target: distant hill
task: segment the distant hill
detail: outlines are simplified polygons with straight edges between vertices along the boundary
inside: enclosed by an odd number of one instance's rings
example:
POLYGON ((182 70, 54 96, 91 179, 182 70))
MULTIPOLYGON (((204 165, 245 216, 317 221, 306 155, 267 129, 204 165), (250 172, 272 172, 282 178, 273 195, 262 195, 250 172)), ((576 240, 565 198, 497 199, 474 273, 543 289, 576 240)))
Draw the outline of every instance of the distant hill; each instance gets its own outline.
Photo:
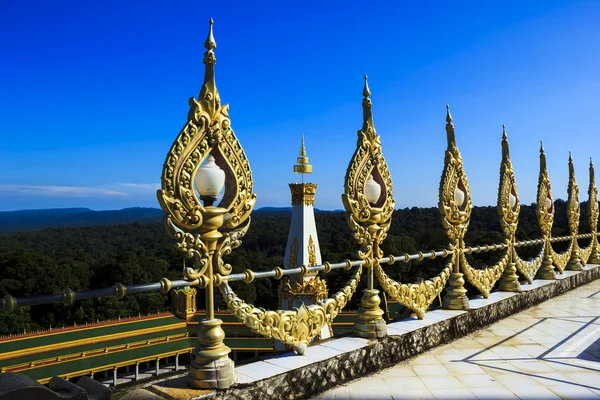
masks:
POLYGON ((60 209, 23 210, 19 211, 0 212, 0 233, 12 233, 50 228, 126 224, 138 222, 139 223, 148 223, 160 221, 163 215, 162 210, 155 208, 128 208, 120 210, 99 211, 95 211, 85 208, 66 208, 60 209))
MULTIPOLYGON (((157 208, 143 208, 128 208, 120 210, 96 211, 86 208, 72 208, 25 210, 0 212, 0 234, 6 234, 50 228, 110 225, 137 223, 146 223, 159 222, 164 214, 162 210, 157 208)), ((291 213, 291 207, 263 207, 254 211, 264 215, 279 215, 291 213)), ((316 213, 322 211, 315 208, 316 213)))

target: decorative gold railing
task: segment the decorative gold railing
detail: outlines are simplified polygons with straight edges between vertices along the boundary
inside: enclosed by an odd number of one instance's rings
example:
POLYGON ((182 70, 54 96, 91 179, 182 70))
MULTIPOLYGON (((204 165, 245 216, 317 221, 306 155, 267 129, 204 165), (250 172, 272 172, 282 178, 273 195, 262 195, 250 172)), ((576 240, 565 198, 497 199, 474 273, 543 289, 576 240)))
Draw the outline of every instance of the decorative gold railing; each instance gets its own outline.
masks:
MULTIPOLYGON (((462 158, 458 148, 452 116, 447 105, 446 122, 447 147, 439 192, 439 207, 442 224, 449 238, 448 249, 399 255, 384 255, 379 247, 387 235, 395 205, 391 175, 383 155, 381 141, 373 122, 371 94, 365 75, 362 104, 363 124, 358 133, 357 147, 348 165, 342 198, 349 228, 358 244, 357 260, 288 269, 278 268, 269 271, 232 273, 232 266, 223 262, 223 257, 239 246, 250 225, 250 216, 256 200, 249 162, 232 128, 227 105, 222 105, 215 81, 216 48, 211 23, 204 56, 205 72, 204 81, 198 99, 191 97, 187 122, 175 140, 165 160, 158 200, 165 213, 165 228, 192 265, 183 269, 183 280, 171 281, 164 277, 160 282, 129 286, 118 284, 111 288, 80 292, 65 289, 62 293, 28 298, 4 297, 1 310, 9 312, 20 306, 53 303, 71 305, 78 300, 106 296, 121 298, 127 294, 160 291, 178 296, 185 292, 182 303, 189 307, 195 299, 185 287, 204 289, 206 301, 206 317, 200 324, 199 343, 194 352, 195 358, 190 367, 189 383, 196 388, 227 388, 235 382, 233 361, 228 357, 230 350, 223 342, 225 334, 214 314, 215 288, 220 292, 232 313, 255 332, 293 347, 296 352, 303 354, 307 347, 347 304, 357 288, 363 271, 367 278, 354 328, 355 335, 371 338, 384 337, 387 332, 375 279, 387 294, 422 318, 435 299, 443 294, 442 306, 448 309, 469 309, 465 279, 487 298, 495 286, 504 291, 520 291, 521 279, 530 283, 536 278, 553 279, 565 270, 580 270, 585 263, 600 263, 598 232, 598 196, 593 165, 590 159, 589 209, 590 233, 579 234, 580 208, 573 161, 569 155, 568 211, 569 236, 552 237, 551 233, 555 212, 545 153, 541 146, 536 211, 541 233, 540 239, 516 241, 515 236, 519 220, 520 202, 505 129, 502 133, 502 156, 497 207, 504 239, 503 243, 470 247, 465 242, 473 205, 462 158), (239 281, 250 284, 256 279, 281 278, 292 275, 311 276, 319 272, 327 273, 340 269, 353 270, 346 284, 333 296, 293 310, 267 310, 253 306, 236 295, 229 283, 239 281), (446 264, 436 277, 416 283, 397 282, 386 273, 385 264, 446 258, 446 264), (497 262, 484 268, 476 268, 470 265, 467 255, 491 251, 502 252, 497 262), (519 256, 519 248, 541 245, 538 256, 526 261, 519 256), (558 253, 553 248, 553 242, 569 241, 568 250, 558 253), (214 206, 219 194, 211 185, 221 181, 225 191, 218 204, 214 206), (578 239, 592 239, 587 247, 579 248, 578 239)), ((177 316, 190 314, 185 310, 177 316)))

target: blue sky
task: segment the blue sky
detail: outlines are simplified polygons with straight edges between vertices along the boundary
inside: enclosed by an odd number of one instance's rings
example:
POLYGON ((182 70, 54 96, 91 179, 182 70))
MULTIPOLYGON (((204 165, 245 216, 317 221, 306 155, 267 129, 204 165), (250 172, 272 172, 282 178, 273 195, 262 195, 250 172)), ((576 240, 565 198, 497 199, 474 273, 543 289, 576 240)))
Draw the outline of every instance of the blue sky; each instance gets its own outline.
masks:
POLYGON ((0 0, 0 210, 59 207, 89 207, 93 209, 113 209, 135 206, 158 206, 155 195, 167 150, 185 122, 188 97, 198 94, 203 77, 202 53, 209 17, 214 17, 217 61, 216 78, 223 102, 229 103, 232 125, 250 160, 258 198, 257 207, 290 205, 288 183, 300 179, 291 172, 303 132, 314 173, 309 179, 318 184, 316 208, 342 209, 343 178, 362 123, 361 98, 364 73, 369 75, 375 122, 393 178, 397 207, 435 206, 445 150, 445 103, 450 104, 475 205, 496 204, 502 125, 506 123, 521 201, 533 203, 537 184, 539 139, 544 140, 554 196, 566 198, 568 149, 572 151, 583 201, 587 196, 587 163, 600 147, 600 23, 600 1, 421 2, 417 1, 243 2, 230 1, 122 2, 0 0))

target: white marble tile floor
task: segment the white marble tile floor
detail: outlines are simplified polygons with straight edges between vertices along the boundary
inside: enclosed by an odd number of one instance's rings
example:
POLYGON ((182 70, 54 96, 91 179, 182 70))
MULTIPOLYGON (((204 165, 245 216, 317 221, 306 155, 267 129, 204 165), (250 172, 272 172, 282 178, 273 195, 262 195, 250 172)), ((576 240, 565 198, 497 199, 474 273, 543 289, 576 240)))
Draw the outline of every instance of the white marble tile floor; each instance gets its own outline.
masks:
MULTIPOLYGON (((420 399, 600 399, 600 279, 589 284, 549 300, 533 308, 502 320, 486 328, 370 376, 359 379, 319 395, 313 399, 420 399)), ((413 318, 393 325, 394 329, 403 330, 425 326, 430 321, 441 320, 442 312, 434 317, 417 322, 413 318)), ((523 285, 539 287, 546 281, 534 281, 534 285, 523 285)), ((476 299, 474 304, 485 303, 486 299, 476 299)), ((561 277, 571 276, 573 272, 566 272, 561 277)))

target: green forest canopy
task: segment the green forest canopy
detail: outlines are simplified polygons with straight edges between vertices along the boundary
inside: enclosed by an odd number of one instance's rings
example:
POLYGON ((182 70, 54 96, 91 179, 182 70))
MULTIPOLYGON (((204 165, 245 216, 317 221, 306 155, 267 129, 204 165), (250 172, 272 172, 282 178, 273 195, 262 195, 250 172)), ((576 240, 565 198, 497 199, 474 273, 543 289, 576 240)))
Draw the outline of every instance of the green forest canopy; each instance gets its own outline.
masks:
MULTIPOLYGON (((183 258, 160 223, 134 223, 130 224, 48 229, 0 236, 0 297, 9 294, 18 297, 57 293, 68 287, 76 291, 113 286, 117 281, 127 285, 155 282, 164 277, 174 280, 181 278, 183 258)), ((168 297, 160 292, 128 296, 123 299, 105 298, 76 302, 71 308, 60 305, 49 305, 21 308, 9 314, 0 314, 0 335, 28 332, 66 325, 80 324, 165 311, 169 306, 168 297)), ((254 213, 250 229, 240 248, 234 250, 227 258, 235 273, 248 269, 259 271, 282 266, 291 214, 287 212, 254 213)), ((395 210, 389 234, 382 247, 385 253, 395 255, 447 248, 448 240, 442 227, 438 208, 414 208, 395 210)), ((356 258, 357 245, 348 229, 344 212, 321 212, 315 214, 323 260, 333 262, 356 258)), ((503 243, 496 207, 475 207, 466 239, 468 245, 503 243)), ((446 260, 437 259, 383 266, 390 276, 403 282, 416 282, 438 275, 446 260)), ((272 279, 259 279, 250 284, 235 282, 231 285, 242 298, 259 306, 271 309, 277 308, 277 281, 272 279)), ((517 240, 540 238, 534 206, 524 206, 521 211, 517 240)), ((568 234, 565 201, 556 200, 555 236, 568 234)), ((325 276, 331 294, 338 290, 350 276, 347 271, 334 271, 325 276)), ((491 252, 474 255, 472 261, 476 267, 497 261, 498 253, 491 252)), ((581 233, 589 232, 587 209, 584 203, 581 208, 581 233)), ((518 250, 523 258, 533 257, 539 250, 538 246, 518 250)), ((361 286, 347 308, 358 309, 361 286)), ((202 309, 204 301, 201 293, 198 297, 198 307, 202 309)), ((220 299, 217 307, 224 308, 224 303, 220 299)))

